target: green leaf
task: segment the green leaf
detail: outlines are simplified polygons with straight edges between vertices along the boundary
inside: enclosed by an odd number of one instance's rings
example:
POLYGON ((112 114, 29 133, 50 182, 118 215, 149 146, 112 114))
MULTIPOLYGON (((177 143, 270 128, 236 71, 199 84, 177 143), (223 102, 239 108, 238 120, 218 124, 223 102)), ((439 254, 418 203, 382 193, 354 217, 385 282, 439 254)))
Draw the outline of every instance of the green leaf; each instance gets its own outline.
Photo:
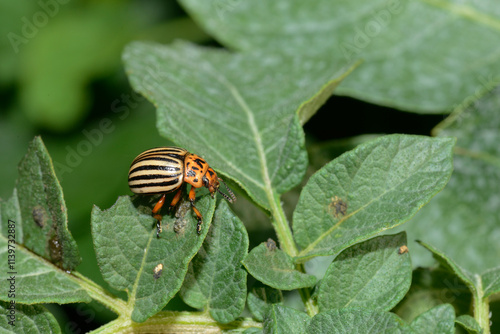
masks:
POLYGON ((245 258, 242 263, 251 275, 261 282, 271 287, 281 290, 292 290, 306 287, 310 287, 316 284, 316 276, 306 274, 297 270, 293 258, 283 251, 277 248, 275 243, 267 243, 262 243, 253 249, 245 258))
POLYGON ((452 148, 455 140, 450 138, 436 139, 420 136, 398 135, 389 135, 365 143, 335 159, 313 175, 303 189, 293 216, 293 227, 295 239, 303 249, 298 256, 302 261, 318 255, 333 255, 354 244, 383 231, 401 224, 408 220, 437 193, 445 186, 452 172, 452 148))
POLYGON ((320 103, 312 103, 313 99, 324 100, 323 90, 333 90, 333 83, 344 74, 345 70, 330 60, 314 61, 294 56, 284 56, 260 52, 240 54, 215 49, 203 48, 179 42, 169 46, 164 46, 147 43, 133 43, 126 48, 123 58, 133 87, 157 106, 158 128, 160 133, 177 144, 204 157, 212 167, 235 180, 249 194, 252 199, 264 208, 270 209, 276 195, 284 193, 300 182, 307 166, 307 158, 304 146, 304 135, 296 112, 302 108, 310 109, 314 105, 318 107, 320 103))
POLYGON ((164 216, 162 221, 163 231, 158 239, 156 235, 155 221, 151 215, 151 209, 154 204, 151 197, 136 197, 133 201, 127 196, 120 197, 110 209, 103 211, 96 207, 92 210, 91 223, 95 249, 99 266, 104 279, 114 288, 127 291, 129 298, 129 307, 133 308, 131 319, 137 322, 142 322, 162 309, 181 287, 190 262, 200 247, 209 229, 214 210, 215 201, 206 195, 196 200, 196 205, 204 217, 201 236, 196 233, 196 220, 191 212, 189 201, 183 201, 177 211, 178 218, 168 216, 164 216), (155 269, 160 265, 164 266, 161 274, 155 273, 155 269))
POLYGON ((427 268, 418 268, 413 271, 412 284, 410 289, 403 301, 399 303, 393 311, 406 321, 410 322, 420 315, 441 304, 451 304, 456 310, 456 314, 464 314, 470 312, 470 308, 472 301, 472 296, 469 289, 457 276, 441 267, 431 269, 427 268))
POLYGON ((257 321, 263 321, 266 312, 269 306, 273 304, 283 304, 283 296, 281 291, 263 285, 261 286, 253 287, 247 298, 247 305, 249 310, 257 321))
POLYGON ((281 334, 293 334, 295 333, 300 334, 305 333, 307 327, 311 319, 308 315, 303 312, 287 307, 281 305, 273 304, 268 308, 264 318, 263 329, 263 333, 281 334))
POLYGON ((363 100, 407 110, 428 113, 441 113, 460 103, 464 96, 472 95, 489 80, 498 83, 498 78, 492 78, 492 73, 498 73, 500 69, 496 47, 500 41, 499 28, 499 14, 493 2, 465 4, 432 0, 416 2, 406 1, 367 0, 363 1, 295 0, 255 1, 181 0, 182 4, 195 20, 224 45, 235 49, 248 51, 259 49, 272 53, 320 55, 335 62, 362 59, 364 63, 346 79, 336 92, 342 95, 349 95, 363 100))
MULTIPOLYGON (((18 303, 34 304, 35 303, 57 303, 61 304, 77 302, 89 302, 92 300, 85 290, 80 287, 67 272, 57 267, 20 245, 10 243, 6 236, 0 236, 0 256, 5 260, 0 265, 0 291, 8 292, 12 290, 15 295, 14 300, 18 303), (13 256, 14 262, 8 262, 8 255, 13 256)), ((6 292, 0 295, 0 300, 11 301, 6 292)))
POLYGON ((482 287, 484 291, 484 296, 485 298, 500 292, 500 267, 498 267, 489 270, 482 274, 481 277, 482 283, 482 287))
POLYGON ((353 70, 358 67, 360 62, 357 62, 349 67, 345 72, 338 77, 330 81, 323 86, 316 95, 304 102, 297 111, 301 125, 304 125, 320 108, 330 97, 332 93, 343 80, 348 77, 353 70))
POLYGON ((314 334, 343 334, 375 334, 379 333, 383 334, 392 333, 411 333, 409 327, 396 315, 392 313, 380 311, 352 308, 343 308, 319 313, 313 317, 307 329, 307 333, 314 334))
POLYGON ((461 315, 455 319, 455 322, 460 325, 465 329, 466 329, 468 333, 473 334, 481 334, 482 330, 476 320, 472 316, 466 315, 461 315))
POLYGON ((428 244, 421 241, 417 241, 420 244, 431 252, 432 252, 433 256, 439 263, 443 268, 454 274, 463 281, 473 294, 477 294, 478 290, 478 283, 476 279, 472 273, 461 267, 453 260, 441 251, 434 247, 428 244))
MULTIPOLYGON (((499 265, 500 251, 500 217, 498 210, 500 203, 498 192, 500 181, 500 136, 500 95, 498 88, 477 101, 475 95, 468 98, 440 125, 434 131, 440 136, 457 136, 454 160, 454 172, 446 188, 427 206, 416 215, 412 223, 406 229, 411 240, 420 239, 436 245, 463 267, 473 272, 479 273, 499 265)), ((427 267, 431 262, 430 256, 419 247, 413 249, 410 244, 414 264, 427 267)))
POLYGON ((220 323, 227 323, 236 319, 244 310, 246 295, 246 283, 247 273, 240 263, 248 251, 248 235, 242 222, 231 211, 226 201, 221 201, 215 213, 210 229, 200 250, 190 263, 187 274, 180 292, 182 299, 189 305, 195 308, 207 307, 212 317, 220 323))
POLYGON ((403 298, 410 287, 412 275, 412 265, 406 247, 406 235, 404 232, 396 235, 380 236, 350 247, 342 252, 331 264, 320 284, 317 294, 317 301, 321 312, 333 309, 348 307, 357 307, 368 309, 389 311, 403 298))
POLYGON ((19 199, 17 194, 17 190, 15 187, 12 196, 6 201, 0 200, 0 229, 2 236, 6 238, 14 233, 15 240, 18 244, 23 242, 23 227, 21 215, 21 210, 19 206, 19 199), (13 231, 11 226, 10 226, 13 222, 15 225, 15 230, 13 231))
POLYGON ((16 242, 21 243, 26 247, 42 257, 66 270, 73 270, 81 261, 76 243, 68 229, 67 213, 61 186, 56 178, 52 161, 40 137, 35 137, 28 148, 28 152, 19 165, 19 177, 17 183, 17 191, 13 192, 17 200, 12 197, 11 202, 20 209, 20 214, 15 215, 17 231, 16 236, 16 242))
POLYGON ((433 308, 417 317, 410 325, 410 326, 415 333, 423 334, 434 333, 447 334, 451 334, 455 333, 454 323, 455 321, 455 312, 453 307, 449 304, 443 304, 433 308))
POLYGON ((54 303, 90 302, 91 298, 76 282, 72 276, 68 275, 67 270, 72 270, 80 261, 76 244, 67 228, 67 215, 61 188, 54 172, 51 160, 40 137, 35 137, 29 148, 28 153, 20 163, 19 170, 18 189, 14 189, 12 197, 8 200, 0 203, 1 232, 0 241, 0 255, 6 260, 0 264, 0 290, 10 292, 0 295, 1 300, 10 301, 9 294, 15 294, 15 302, 20 303, 54 303))
POLYGON ((485 296, 484 285, 482 281, 482 277, 476 274, 472 274, 465 269, 461 267, 454 261, 442 252, 431 246, 420 241, 418 242, 432 252, 433 256, 439 263, 441 267, 453 273, 465 283, 473 295, 473 310, 476 318, 481 327, 485 328, 489 326, 491 315, 489 311, 488 299, 485 296))
POLYGON ((15 333, 26 334, 24 333, 36 334, 61 333, 59 325, 57 321, 51 313, 44 307, 40 305, 29 305, 15 304, 15 310, 10 309, 11 305, 0 301, 0 307, 2 315, 0 318, 0 329, 3 329, 2 333, 15 333))

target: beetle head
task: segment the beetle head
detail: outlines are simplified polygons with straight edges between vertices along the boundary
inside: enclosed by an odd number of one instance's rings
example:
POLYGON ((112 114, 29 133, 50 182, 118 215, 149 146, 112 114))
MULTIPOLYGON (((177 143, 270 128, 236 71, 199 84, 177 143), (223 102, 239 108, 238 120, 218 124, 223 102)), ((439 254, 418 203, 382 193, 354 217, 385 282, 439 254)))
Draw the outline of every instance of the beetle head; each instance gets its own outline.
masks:
POLYGON ((216 192, 219 192, 228 202, 233 203, 237 200, 234 194, 221 178, 219 178, 213 169, 209 167, 203 178, 203 182, 205 187, 207 187, 211 194, 212 198, 214 198, 216 192), (224 184, 230 196, 220 191, 219 186, 220 188, 220 181, 224 184))

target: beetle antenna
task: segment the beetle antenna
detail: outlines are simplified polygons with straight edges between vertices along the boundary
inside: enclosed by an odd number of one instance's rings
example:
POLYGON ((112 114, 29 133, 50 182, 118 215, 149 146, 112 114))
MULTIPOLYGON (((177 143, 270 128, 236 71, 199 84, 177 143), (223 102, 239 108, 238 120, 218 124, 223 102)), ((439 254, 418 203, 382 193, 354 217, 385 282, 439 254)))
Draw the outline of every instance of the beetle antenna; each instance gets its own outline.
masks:
POLYGON ((234 194, 224 181, 220 178, 217 179, 222 182, 226 188, 230 196, 230 197, 226 194, 220 191, 220 189, 217 189, 220 194, 230 203, 234 203, 236 201, 236 197, 234 194))

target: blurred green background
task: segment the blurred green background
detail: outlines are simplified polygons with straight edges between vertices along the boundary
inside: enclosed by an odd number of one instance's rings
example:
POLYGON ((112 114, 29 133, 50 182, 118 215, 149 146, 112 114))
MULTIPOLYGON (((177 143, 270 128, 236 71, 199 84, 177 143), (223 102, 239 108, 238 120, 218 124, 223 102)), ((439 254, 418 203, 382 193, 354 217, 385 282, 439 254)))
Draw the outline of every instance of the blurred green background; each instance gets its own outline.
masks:
MULTIPOLYGON (((104 209, 110 207, 120 195, 131 195, 127 185, 127 173, 131 160, 145 148, 171 144, 156 131, 154 106, 132 91, 122 66, 121 53, 127 43, 134 40, 148 40, 165 43, 178 39, 186 39, 197 43, 220 47, 193 22, 176 2, 155 0, 145 1, 26 1, 0 0, 0 28, 5 38, 0 39, 0 112, 0 198, 6 199, 11 196, 17 176, 17 165, 26 152, 29 143, 36 134, 41 136, 52 158, 63 189, 69 216, 69 228, 77 242, 83 260, 77 271, 106 287, 96 263, 90 231, 90 214, 94 204, 104 209)), ((401 133, 429 135, 431 129, 446 116, 440 115, 420 115, 401 112, 342 97, 333 97, 305 126, 311 162, 310 174, 342 151, 359 143, 359 139, 353 140, 347 139, 362 134, 401 133), (336 123, 332 127, 332 114, 336 123)), ((97 305, 50 306, 60 319, 63 332, 85 332, 114 317, 97 305)), ((274 235, 265 215, 241 199, 235 209, 248 228, 251 239, 251 247, 274 235)), ((298 197, 298 190, 289 194, 284 199, 289 215, 298 197)))

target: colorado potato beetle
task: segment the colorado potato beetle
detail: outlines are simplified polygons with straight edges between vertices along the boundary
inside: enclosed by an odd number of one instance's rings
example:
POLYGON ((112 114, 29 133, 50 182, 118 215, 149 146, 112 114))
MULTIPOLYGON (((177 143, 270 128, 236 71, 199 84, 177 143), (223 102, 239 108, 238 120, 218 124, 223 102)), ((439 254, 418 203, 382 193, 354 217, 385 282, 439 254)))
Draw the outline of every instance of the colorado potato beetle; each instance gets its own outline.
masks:
POLYGON ((165 201, 166 194, 177 191, 170 205, 170 211, 174 208, 180 200, 185 183, 192 185, 188 195, 193 210, 197 217, 197 233, 201 235, 201 226, 203 222, 203 217, 199 211, 195 206, 194 202, 196 196, 194 188, 207 187, 213 199, 217 191, 228 201, 232 203, 236 201, 236 197, 230 189, 208 164, 204 159, 197 155, 193 154, 182 148, 174 147, 160 147, 147 150, 137 156, 133 161, 130 168, 128 176, 128 181, 131 191, 137 194, 147 195, 162 194, 161 198, 154 207, 152 211, 153 216, 157 221, 157 238, 162 231, 161 224, 162 217, 159 213, 165 201), (229 194, 229 196, 219 190, 220 182, 224 184, 229 194))

